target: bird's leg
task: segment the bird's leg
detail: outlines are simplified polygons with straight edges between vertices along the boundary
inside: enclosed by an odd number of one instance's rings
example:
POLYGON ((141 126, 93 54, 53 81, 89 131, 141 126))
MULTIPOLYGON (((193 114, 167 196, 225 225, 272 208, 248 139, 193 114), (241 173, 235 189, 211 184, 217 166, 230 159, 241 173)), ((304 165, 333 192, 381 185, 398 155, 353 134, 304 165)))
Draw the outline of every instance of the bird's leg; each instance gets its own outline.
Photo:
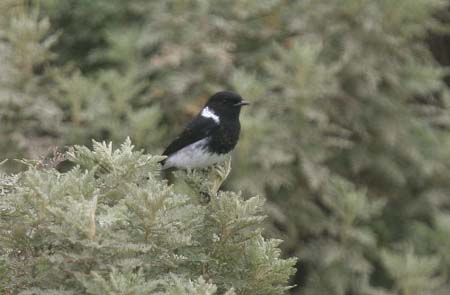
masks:
POLYGON ((202 204, 206 204, 209 203, 212 197, 216 197, 219 190, 222 184, 228 176, 231 170, 231 156, 228 159, 221 163, 216 164, 211 167, 200 169, 191 169, 181 170, 175 171, 175 174, 178 179, 182 179, 184 182, 191 190, 200 194, 200 198, 199 202, 202 204))
POLYGON ((212 196, 216 196, 222 184, 226 179, 231 171, 231 156, 230 156, 223 162, 213 166, 210 172, 210 176, 212 183, 212 184, 209 191, 212 196))

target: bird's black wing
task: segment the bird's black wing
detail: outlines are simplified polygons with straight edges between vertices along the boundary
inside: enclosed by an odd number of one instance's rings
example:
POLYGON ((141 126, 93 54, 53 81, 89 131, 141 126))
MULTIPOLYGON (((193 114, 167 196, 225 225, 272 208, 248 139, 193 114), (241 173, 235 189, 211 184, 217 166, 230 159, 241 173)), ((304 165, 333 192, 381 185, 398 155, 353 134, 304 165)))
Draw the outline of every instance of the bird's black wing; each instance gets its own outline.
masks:
POLYGON ((179 136, 167 147, 163 153, 163 155, 168 156, 193 143, 209 136, 219 125, 211 118, 207 118, 200 115, 192 120, 185 128, 179 136))

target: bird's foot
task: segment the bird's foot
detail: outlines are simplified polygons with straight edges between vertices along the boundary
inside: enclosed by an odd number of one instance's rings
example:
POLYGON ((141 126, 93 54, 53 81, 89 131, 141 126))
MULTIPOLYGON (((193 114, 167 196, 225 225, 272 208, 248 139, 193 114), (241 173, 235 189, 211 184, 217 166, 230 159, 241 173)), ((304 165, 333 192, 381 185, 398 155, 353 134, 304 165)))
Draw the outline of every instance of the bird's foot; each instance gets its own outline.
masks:
POLYGON ((212 182, 210 189, 210 193, 215 196, 216 196, 221 186, 228 176, 231 171, 231 157, 228 157, 225 161, 214 165, 210 171, 210 178, 212 182))
POLYGON ((211 198, 216 197, 219 190, 221 186, 228 176, 231 170, 231 156, 223 162, 215 164, 213 166, 201 169, 194 169, 180 170, 175 172, 177 178, 182 179, 184 182, 192 191, 200 193, 200 199, 199 201, 202 205, 210 202, 211 198))

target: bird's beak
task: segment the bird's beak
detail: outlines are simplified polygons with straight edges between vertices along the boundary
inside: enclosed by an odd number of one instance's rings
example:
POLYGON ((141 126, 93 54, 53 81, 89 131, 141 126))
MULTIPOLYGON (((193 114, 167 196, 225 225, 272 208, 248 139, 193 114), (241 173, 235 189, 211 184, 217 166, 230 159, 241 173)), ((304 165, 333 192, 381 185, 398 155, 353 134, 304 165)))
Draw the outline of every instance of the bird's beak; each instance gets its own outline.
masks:
POLYGON ((234 106, 245 106, 250 104, 250 102, 242 100, 241 102, 234 104, 234 106))

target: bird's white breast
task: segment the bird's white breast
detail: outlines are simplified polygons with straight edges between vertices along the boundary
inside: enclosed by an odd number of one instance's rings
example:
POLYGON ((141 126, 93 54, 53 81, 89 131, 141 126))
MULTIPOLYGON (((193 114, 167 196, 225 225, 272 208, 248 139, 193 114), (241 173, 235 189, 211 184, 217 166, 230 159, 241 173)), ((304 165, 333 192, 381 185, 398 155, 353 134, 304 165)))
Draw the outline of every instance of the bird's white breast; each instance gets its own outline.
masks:
POLYGON ((164 164, 163 169, 174 167, 187 168, 197 168, 206 167, 222 161, 226 160, 229 154, 222 154, 210 153, 207 148, 207 144, 211 138, 205 138, 189 145, 183 148, 171 155, 167 158, 164 164))

